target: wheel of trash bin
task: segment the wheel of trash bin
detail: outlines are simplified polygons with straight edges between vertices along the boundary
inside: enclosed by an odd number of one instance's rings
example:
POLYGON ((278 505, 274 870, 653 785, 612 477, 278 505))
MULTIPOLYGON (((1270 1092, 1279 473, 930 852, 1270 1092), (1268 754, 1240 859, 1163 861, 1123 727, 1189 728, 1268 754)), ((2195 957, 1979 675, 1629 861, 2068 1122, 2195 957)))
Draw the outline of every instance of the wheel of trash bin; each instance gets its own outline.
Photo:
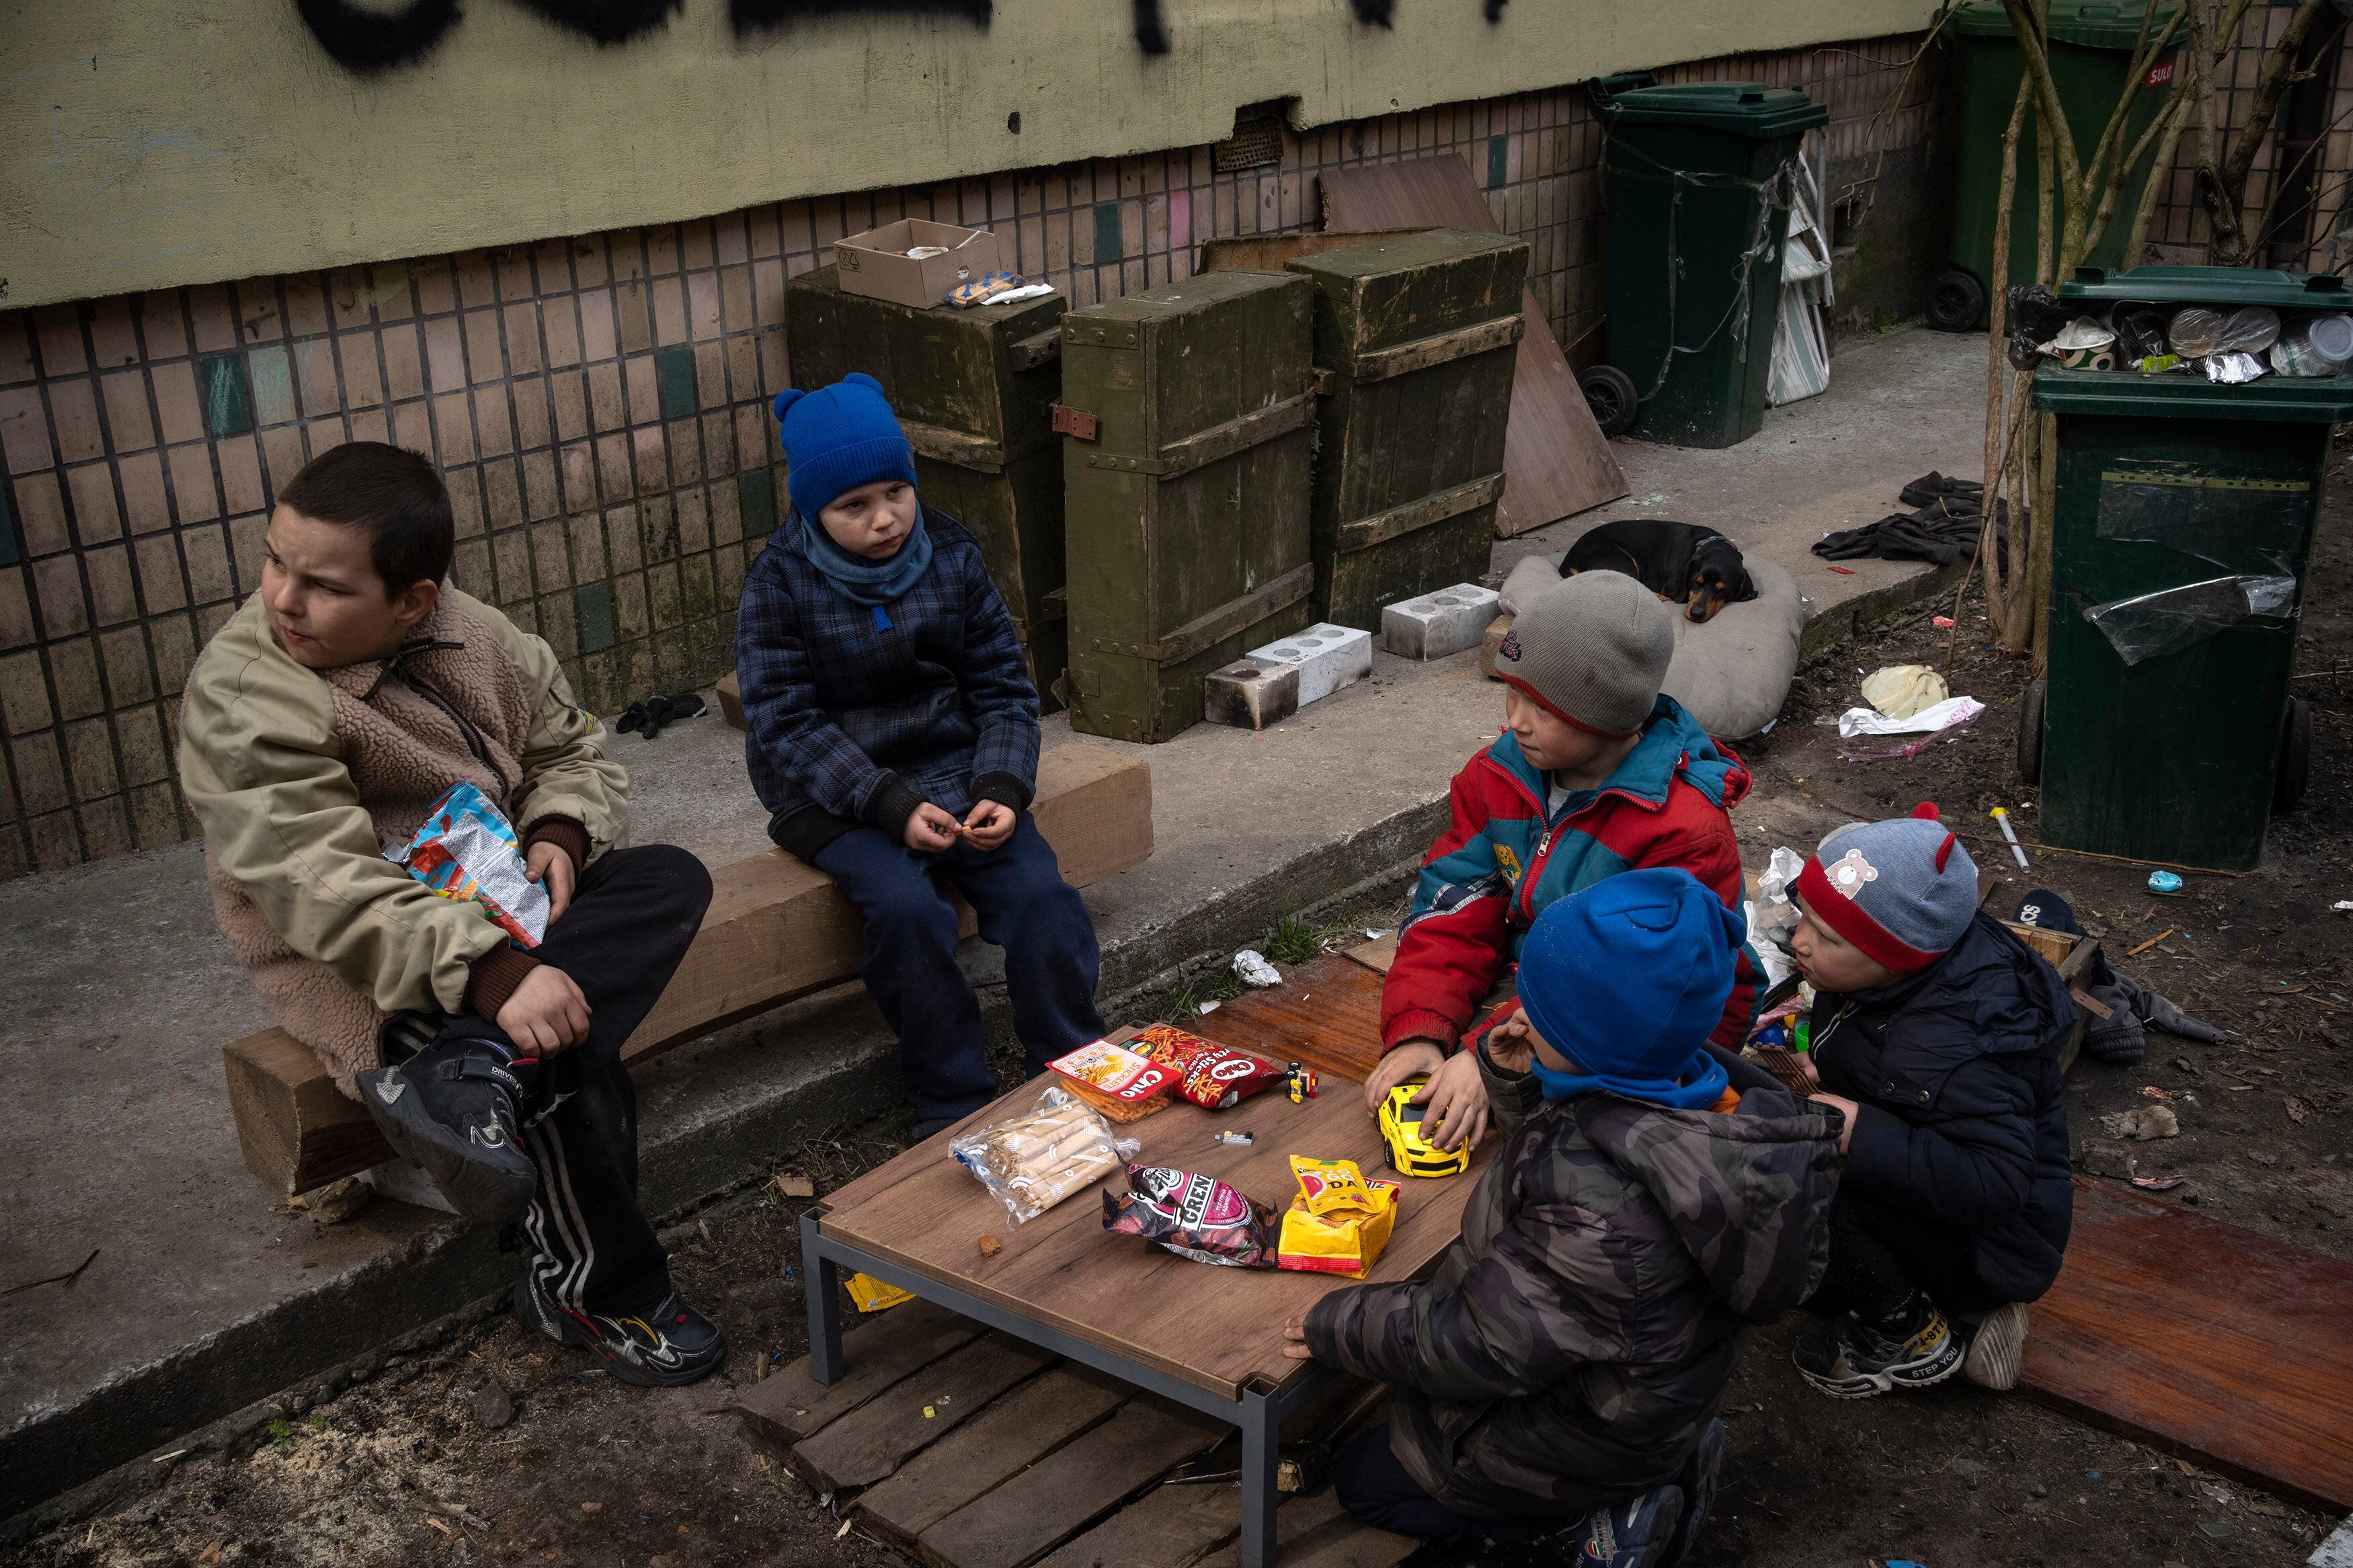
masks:
POLYGON ((2283 731, 2273 800, 2274 812, 2284 813, 2296 808, 2308 784, 2313 719, 2311 703, 2303 698, 2292 698, 2283 731))
POLYGON ((2027 784, 2038 784, 2042 757, 2046 682, 2037 679, 2028 685, 2021 700, 2016 751, 2018 771, 2027 784))
POLYGON ((1930 285, 1926 308, 1926 320, 1933 328, 1948 332, 1966 332, 1978 327, 1986 305, 1986 289, 1974 276, 1960 270, 1949 270, 1938 276, 1930 285))
POLYGON ((1631 377, 1613 365, 1597 364, 1579 374, 1578 382, 1599 428, 1607 437, 1621 435, 1632 427, 1639 407, 1639 392, 1631 377))

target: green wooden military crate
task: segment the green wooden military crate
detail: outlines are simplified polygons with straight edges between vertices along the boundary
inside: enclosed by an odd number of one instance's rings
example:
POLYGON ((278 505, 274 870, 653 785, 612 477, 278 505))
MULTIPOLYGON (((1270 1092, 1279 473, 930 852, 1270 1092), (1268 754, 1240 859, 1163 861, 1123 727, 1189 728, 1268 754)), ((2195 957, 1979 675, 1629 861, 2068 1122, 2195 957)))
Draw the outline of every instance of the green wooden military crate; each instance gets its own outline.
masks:
POLYGON ((1307 626, 1314 579, 1309 521, 1313 424, 1312 286, 1297 275, 1235 272, 1207 275, 1071 312, 1063 319, 1063 408, 1070 617, 1071 711, 1073 729, 1137 742, 1164 742, 1202 719, 1204 675, 1244 652, 1307 626))
POLYGON ((1059 324, 1067 302, 1060 295, 1007 306, 916 309, 840 290, 836 268, 828 266, 789 281, 786 292, 786 331, 793 384, 805 391, 830 384, 855 370, 879 380, 914 449, 919 491, 925 503, 954 515, 976 537, 1011 614, 1042 699, 1049 709, 1059 705, 1053 690, 1066 665, 1067 630, 1062 606, 1064 545, 1062 464, 1050 418, 1060 384, 1059 324))
POLYGON ((1289 261, 1315 288, 1314 358, 1322 394, 1312 516, 1315 585, 1313 615, 1321 620, 1378 632, 1382 606, 1486 574, 1504 478, 1504 451, 1530 247, 1507 236, 1455 229, 1435 229, 1289 261))

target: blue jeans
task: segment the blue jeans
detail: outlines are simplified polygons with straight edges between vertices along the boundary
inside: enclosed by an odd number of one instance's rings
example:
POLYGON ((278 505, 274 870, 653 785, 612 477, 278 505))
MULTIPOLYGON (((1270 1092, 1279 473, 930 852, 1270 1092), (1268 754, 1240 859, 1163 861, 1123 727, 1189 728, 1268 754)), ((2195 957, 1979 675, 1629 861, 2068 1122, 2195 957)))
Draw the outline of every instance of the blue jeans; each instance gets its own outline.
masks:
POLYGON ((1531 1544, 1584 1530, 1587 1515, 1489 1520, 1463 1515, 1432 1498, 1413 1478, 1392 1450, 1390 1427, 1385 1421, 1361 1431, 1335 1455, 1333 1477, 1336 1497, 1348 1513, 1369 1526, 1429 1541, 1531 1544))
POLYGON ((987 1059, 978 999, 955 963, 959 919, 947 893, 952 886, 975 908, 981 938, 1004 949, 1015 1030, 1034 1075, 1050 1060, 1103 1035, 1105 1028, 1093 1003, 1101 960, 1092 920, 1076 890, 1062 879, 1055 855, 1024 811, 1008 840, 992 851, 961 843, 938 855, 920 854, 871 827, 853 828, 818 850, 813 863, 839 884, 865 916, 860 974, 897 1040, 911 1106, 918 1121, 962 1117, 993 1100, 999 1089, 987 1059))

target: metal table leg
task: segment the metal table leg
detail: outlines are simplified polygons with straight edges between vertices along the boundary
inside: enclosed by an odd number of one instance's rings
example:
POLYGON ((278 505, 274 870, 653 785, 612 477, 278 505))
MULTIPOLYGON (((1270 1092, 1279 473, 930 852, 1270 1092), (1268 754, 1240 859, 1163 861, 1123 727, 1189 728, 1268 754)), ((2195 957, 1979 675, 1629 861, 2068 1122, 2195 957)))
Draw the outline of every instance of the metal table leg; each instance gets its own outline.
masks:
POLYGON ((803 1268, 809 1343, 809 1367, 811 1378, 821 1384, 838 1381, 843 1371, 839 1266, 819 1248, 819 1225, 823 1205, 814 1205, 802 1215, 803 1268))
POLYGON ((1258 1385, 1245 1387, 1238 1415, 1242 1445, 1240 1473, 1242 1494, 1240 1543, 1240 1568, 1265 1568, 1273 1562, 1276 1545, 1277 1472, 1282 1435, 1282 1402, 1258 1385))

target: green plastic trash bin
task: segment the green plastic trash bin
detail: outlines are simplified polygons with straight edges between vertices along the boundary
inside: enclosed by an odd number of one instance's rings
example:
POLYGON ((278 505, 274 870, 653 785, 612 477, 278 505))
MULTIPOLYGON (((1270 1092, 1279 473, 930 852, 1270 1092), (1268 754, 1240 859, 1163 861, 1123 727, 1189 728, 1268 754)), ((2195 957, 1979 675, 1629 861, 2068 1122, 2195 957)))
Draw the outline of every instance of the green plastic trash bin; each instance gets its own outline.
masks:
MULTIPOLYGON (((2031 692, 2021 713, 2021 772, 2041 786, 2044 841, 2075 849, 2200 867, 2242 870, 2259 863, 2269 816, 2300 795, 2310 738, 2310 709, 2289 696, 2299 612, 2334 424, 2353 418, 2353 373, 2313 380, 2272 374, 2244 384, 2217 384, 2200 373, 2068 370, 2047 364, 2034 374, 2034 405, 2055 414, 2058 441, 2048 668, 2043 689, 2031 692)), ((2116 274, 2085 268, 2060 293, 2096 313, 2117 302, 2332 311, 2353 311, 2353 293, 2338 277, 2208 268, 2146 268, 2116 274)))
POLYGON ((1649 439, 1702 447, 1731 447, 1762 427, 1791 193, 1791 166, 1805 131, 1827 123, 1827 110, 1799 90, 1748 83, 1702 82, 1660 87, 1645 73, 1593 84, 1595 109, 1609 128, 1605 162, 1609 203, 1608 334, 1611 364, 1630 380, 1637 408, 1630 428, 1649 439))
MULTIPOLYGON (((1977 0, 1956 10, 1950 25, 1962 48, 1962 110, 1954 180, 1955 199, 1948 269, 1931 283, 1926 312, 1930 324, 1947 331, 1973 331, 1984 323, 1989 289, 1998 285, 1991 255, 1999 214, 2003 140, 2023 72, 2023 59, 2001 0, 1977 0)), ((2088 161, 2118 99, 2139 47, 2146 0, 2096 5, 2086 0, 2052 0, 2048 30, 2052 75, 2081 159, 2088 161)), ((2040 203, 2034 114, 2031 107, 2019 142, 2009 277, 2000 286, 2034 282, 2040 203)), ((2124 179, 2113 216, 2089 264, 2114 268, 2124 260, 2122 253, 2154 153, 2153 146, 2124 179)), ((2176 73, 2176 58, 2170 53, 2151 68, 2128 116, 2124 138, 2128 151, 2165 103, 2176 73)), ((2171 21, 2177 7, 2166 4, 2148 23, 2152 39, 2171 21)))

